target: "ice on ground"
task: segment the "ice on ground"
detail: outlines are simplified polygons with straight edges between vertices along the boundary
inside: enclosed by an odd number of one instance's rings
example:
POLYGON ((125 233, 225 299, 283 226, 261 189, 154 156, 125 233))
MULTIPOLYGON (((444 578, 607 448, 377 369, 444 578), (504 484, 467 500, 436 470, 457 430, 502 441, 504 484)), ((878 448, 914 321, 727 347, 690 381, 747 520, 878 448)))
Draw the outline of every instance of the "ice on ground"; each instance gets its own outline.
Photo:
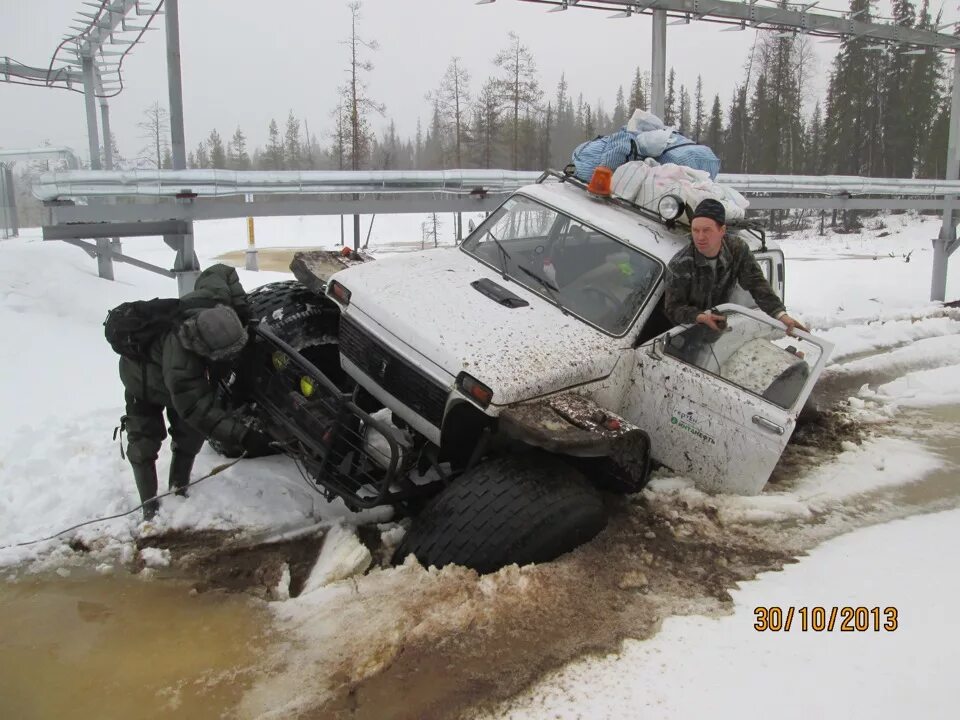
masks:
POLYGON ((301 594, 307 594, 330 584, 365 572, 372 564, 372 555, 369 549, 360 542, 355 530, 339 524, 330 529, 326 536, 316 561, 306 581, 301 594))
POLYGON ((876 396, 894 401, 900 406, 920 408, 944 405, 960 405, 960 388, 955 386, 960 370, 959 365, 949 365, 944 367, 910 372, 888 383, 882 385, 877 389, 876 396))

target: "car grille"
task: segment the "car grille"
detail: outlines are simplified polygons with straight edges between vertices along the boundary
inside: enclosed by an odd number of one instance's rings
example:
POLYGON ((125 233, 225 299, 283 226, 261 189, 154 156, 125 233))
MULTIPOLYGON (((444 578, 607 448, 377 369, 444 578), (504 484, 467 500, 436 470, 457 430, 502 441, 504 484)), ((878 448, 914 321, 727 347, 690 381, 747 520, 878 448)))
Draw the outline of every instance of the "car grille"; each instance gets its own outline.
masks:
POLYGON ((354 321, 348 317, 341 315, 339 341, 342 354, 393 396, 437 427, 441 426, 449 390, 438 384, 373 337, 354 321))

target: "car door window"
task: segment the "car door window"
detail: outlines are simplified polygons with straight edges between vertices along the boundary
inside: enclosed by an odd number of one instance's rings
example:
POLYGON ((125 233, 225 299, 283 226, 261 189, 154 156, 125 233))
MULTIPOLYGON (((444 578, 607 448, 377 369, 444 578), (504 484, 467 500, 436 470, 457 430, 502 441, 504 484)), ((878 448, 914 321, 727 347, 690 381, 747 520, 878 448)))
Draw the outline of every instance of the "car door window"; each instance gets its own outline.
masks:
POLYGON ((823 351, 820 346, 803 338, 787 335, 781 330, 744 314, 729 312, 726 316, 726 326, 720 333, 702 324, 695 324, 667 337, 664 344, 664 353, 719 377, 784 409, 790 409, 795 405, 823 351))

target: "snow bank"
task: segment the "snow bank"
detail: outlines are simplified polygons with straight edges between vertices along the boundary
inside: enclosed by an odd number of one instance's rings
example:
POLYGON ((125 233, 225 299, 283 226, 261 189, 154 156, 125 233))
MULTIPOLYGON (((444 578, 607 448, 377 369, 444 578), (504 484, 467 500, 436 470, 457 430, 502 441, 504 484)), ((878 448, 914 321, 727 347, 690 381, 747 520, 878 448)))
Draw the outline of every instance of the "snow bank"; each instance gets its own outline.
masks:
POLYGON ((942 551, 960 543, 960 509, 888 523, 831 540, 781 572, 767 573, 733 591, 734 611, 728 618, 676 617, 666 620, 660 633, 648 642, 626 641, 620 654, 577 662, 550 676, 519 698, 475 719, 510 718, 578 717, 596 719, 634 717, 681 718, 728 716, 747 718, 869 717, 900 718, 906 712, 923 718, 952 718, 956 715, 955 670, 960 664, 960 625, 956 621, 955 599, 960 592, 960 575, 941 563, 942 551), (755 607, 833 607, 897 608, 897 629, 861 632, 802 632, 797 615, 790 632, 757 632, 755 607))

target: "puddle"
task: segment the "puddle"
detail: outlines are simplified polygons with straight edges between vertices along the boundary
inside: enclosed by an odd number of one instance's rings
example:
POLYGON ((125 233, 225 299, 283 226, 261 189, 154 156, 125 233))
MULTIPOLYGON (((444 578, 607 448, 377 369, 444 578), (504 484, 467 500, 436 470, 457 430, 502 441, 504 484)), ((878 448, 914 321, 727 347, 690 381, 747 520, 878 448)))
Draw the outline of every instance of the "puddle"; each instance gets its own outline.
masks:
POLYGON ((247 596, 217 593, 191 594, 189 585, 164 580, 144 581, 128 576, 102 576, 91 574, 81 577, 28 578, 0 584, 0 694, 5 718, 49 718, 66 717, 112 719, 185 717, 190 718, 234 717, 232 710, 251 683, 273 642, 265 629, 269 626, 267 613, 247 596))

